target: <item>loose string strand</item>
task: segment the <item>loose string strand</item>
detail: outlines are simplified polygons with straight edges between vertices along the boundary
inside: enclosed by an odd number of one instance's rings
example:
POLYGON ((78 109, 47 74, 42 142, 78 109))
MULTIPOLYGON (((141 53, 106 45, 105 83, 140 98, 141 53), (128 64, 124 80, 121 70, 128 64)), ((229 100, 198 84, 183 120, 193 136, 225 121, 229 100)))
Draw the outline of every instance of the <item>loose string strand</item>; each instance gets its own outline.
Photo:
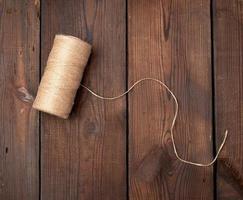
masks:
POLYGON ((194 162, 187 160, 186 160, 179 156, 175 142, 174 138, 174 134, 173 131, 178 114, 178 112, 179 106, 178 101, 175 95, 169 88, 166 84, 159 80, 154 78, 142 78, 134 83, 128 90, 121 94, 113 97, 105 97, 98 94, 93 91, 87 87, 82 84, 80 85, 84 88, 94 96, 100 99, 105 100, 114 100, 122 97, 127 94, 137 85, 142 82, 147 81, 153 81, 163 86, 170 94, 172 96, 175 103, 175 112, 171 125, 170 129, 172 144, 175 155, 177 158, 179 160, 184 163, 196 166, 203 167, 207 167, 213 165, 217 159, 226 141, 228 134, 228 130, 225 130, 225 133, 224 138, 216 154, 216 155, 212 161, 208 163, 202 163, 194 162))

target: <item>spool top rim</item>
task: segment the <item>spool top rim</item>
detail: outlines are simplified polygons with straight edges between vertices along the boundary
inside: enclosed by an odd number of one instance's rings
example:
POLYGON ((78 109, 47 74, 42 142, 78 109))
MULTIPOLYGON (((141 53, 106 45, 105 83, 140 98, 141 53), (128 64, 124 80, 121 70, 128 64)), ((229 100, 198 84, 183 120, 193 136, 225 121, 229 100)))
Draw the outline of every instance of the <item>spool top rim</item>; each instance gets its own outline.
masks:
POLYGON ((87 48, 91 49, 91 44, 90 44, 87 42, 77 37, 70 35, 61 34, 57 34, 56 33, 55 38, 59 38, 73 40, 78 41, 81 45, 85 45, 87 48))

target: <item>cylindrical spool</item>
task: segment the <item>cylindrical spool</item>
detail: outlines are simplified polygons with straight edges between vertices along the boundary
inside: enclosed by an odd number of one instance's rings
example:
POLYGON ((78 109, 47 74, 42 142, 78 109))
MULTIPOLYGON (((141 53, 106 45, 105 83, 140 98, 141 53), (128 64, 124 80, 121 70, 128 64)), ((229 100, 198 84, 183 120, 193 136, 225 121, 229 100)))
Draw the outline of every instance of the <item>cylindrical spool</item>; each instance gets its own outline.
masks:
POLYGON ((49 55, 46 68, 40 84, 38 90, 36 98, 33 104, 33 108, 62 118, 67 119, 71 111, 76 93, 78 88, 79 88, 83 73, 84 70, 91 52, 91 45, 83 41, 78 38, 71 36, 60 35, 56 35, 54 41, 53 47, 49 55))

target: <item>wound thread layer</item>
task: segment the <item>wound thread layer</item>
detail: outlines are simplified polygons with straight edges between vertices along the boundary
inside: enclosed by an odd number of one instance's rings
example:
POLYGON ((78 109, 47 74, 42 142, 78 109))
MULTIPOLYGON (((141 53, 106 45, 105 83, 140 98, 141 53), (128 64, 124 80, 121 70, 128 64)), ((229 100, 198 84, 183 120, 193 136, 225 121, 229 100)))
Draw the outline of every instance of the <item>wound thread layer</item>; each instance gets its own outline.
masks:
POLYGON ((48 58, 47 64, 42 78, 39 86, 36 98, 33 104, 33 108, 62 118, 67 119, 71 111, 76 93, 80 85, 84 70, 91 52, 91 45, 83 41, 78 38, 72 36, 60 35, 56 35, 55 37, 53 46, 48 58))

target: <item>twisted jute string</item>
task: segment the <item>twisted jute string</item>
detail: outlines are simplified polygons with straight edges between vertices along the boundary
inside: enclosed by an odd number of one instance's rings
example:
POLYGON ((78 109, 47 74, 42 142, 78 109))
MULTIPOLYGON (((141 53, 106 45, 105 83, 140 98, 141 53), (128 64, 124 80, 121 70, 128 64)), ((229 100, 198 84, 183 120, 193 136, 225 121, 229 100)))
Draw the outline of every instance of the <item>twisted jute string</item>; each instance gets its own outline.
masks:
MULTIPOLYGON (((54 44, 48 59, 46 68, 38 90, 37 96, 33 105, 34 108, 63 118, 67 118, 71 110, 76 92, 80 84, 85 66, 91 51, 91 46, 83 41, 72 36, 57 35, 54 40, 54 44)), ((116 100, 126 95, 134 88, 141 83, 147 81, 151 81, 160 85, 167 90, 173 98, 175 105, 175 113, 170 128, 171 139, 175 155, 181 162, 192 165, 202 167, 212 166, 217 159, 224 145, 228 135, 228 130, 225 130, 225 136, 214 158, 209 163, 199 163, 183 159, 178 153, 174 138, 174 134, 173 131, 178 114, 179 104, 175 95, 166 84, 159 80, 154 78, 146 77, 137 81, 126 91, 117 96, 109 97, 102 96, 93 91, 83 84, 80 85, 97 98, 104 100, 116 100)))
POLYGON ((81 84, 81 86, 91 93, 94 96, 100 99, 105 100, 114 100, 122 97, 127 94, 136 86, 141 83, 145 81, 152 81, 159 84, 160 85, 166 89, 173 98, 175 105, 175 112, 170 128, 171 139, 173 147, 174 152, 178 160, 179 160, 184 163, 196 166, 203 167, 207 167, 213 165, 214 163, 217 159, 224 145, 228 135, 228 130, 225 130, 225 133, 224 138, 218 150, 216 155, 212 161, 208 163, 200 163, 194 162, 181 158, 178 153, 174 138, 174 134, 173 131, 178 114, 178 112, 179 106, 178 101, 175 95, 169 88, 166 84, 159 80, 154 78, 146 77, 147 78, 143 78, 135 82, 128 90, 121 94, 113 97, 106 97, 99 95, 87 87, 81 84))
POLYGON ((78 38, 72 36, 60 35, 56 35, 55 37, 53 46, 48 58, 46 67, 38 89, 37 95, 35 100, 32 106, 36 109, 62 118, 67 119, 71 111, 74 101, 75 96, 78 88, 79 88, 83 73, 84 70, 91 52, 91 45, 83 41, 78 38))

